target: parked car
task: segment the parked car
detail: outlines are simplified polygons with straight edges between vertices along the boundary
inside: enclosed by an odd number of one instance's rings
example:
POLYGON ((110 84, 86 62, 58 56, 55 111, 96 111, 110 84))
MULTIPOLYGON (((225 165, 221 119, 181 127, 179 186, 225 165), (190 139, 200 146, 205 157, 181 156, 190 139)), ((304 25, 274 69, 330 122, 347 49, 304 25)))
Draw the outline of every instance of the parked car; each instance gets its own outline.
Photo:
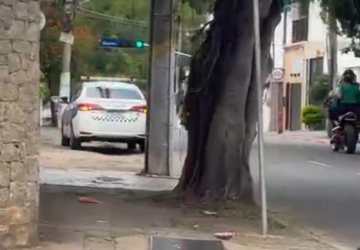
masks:
POLYGON ((80 149, 82 142, 98 141, 127 143, 130 150, 135 149, 137 144, 139 145, 141 150, 144 151, 145 143, 147 105, 144 96, 138 87, 132 84, 115 81, 89 81, 83 83, 80 90, 74 95, 62 113, 61 118, 61 144, 64 146, 69 146, 73 149, 80 149))

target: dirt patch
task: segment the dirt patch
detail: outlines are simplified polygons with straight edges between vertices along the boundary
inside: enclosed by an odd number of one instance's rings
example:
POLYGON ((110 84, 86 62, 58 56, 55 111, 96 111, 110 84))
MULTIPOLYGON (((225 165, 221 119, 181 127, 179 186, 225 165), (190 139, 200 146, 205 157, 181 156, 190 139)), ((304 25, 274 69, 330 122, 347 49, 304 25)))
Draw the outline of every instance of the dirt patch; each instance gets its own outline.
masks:
POLYGON ((228 203, 212 205, 199 205, 187 204, 167 193, 142 192, 113 190, 106 193, 86 190, 80 190, 76 192, 52 187, 42 187, 41 197, 40 224, 40 229, 43 241, 50 242, 61 242, 74 243, 77 234, 79 243, 86 237, 106 238, 110 237, 115 240, 120 237, 142 234, 143 235, 155 235, 214 239, 213 234, 217 232, 231 231, 235 233, 235 237, 230 242, 247 246, 256 246, 260 249, 288 249, 329 250, 334 249, 298 232, 290 227, 284 227, 276 223, 270 223, 271 234, 277 236, 263 238, 258 235, 260 227, 260 212, 257 207, 235 203, 228 203), (102 203, 99 204, 85 204, 79 202, 79 196, 92 197, 102 203), (204 210, 214 212, 207 216, 204 210))

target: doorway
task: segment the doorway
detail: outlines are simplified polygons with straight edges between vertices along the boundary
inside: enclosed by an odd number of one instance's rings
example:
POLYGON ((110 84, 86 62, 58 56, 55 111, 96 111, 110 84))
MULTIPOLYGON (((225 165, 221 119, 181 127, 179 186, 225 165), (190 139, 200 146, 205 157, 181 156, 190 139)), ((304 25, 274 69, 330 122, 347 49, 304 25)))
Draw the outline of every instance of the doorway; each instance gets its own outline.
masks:
POLYGON ((293 84, 288 84, 286 88, 287 95, 286 111, 287 117, 286 124, 286 128, 291 131, 294 131, 301 130, 301 103, 302 91, 302 87, 301 83, 295 83, 293 84))

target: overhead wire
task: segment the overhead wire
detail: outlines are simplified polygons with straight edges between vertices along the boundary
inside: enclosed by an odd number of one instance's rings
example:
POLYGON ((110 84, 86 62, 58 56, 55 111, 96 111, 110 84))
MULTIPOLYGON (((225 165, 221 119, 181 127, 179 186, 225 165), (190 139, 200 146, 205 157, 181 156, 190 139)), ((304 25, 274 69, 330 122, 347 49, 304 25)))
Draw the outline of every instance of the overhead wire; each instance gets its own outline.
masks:
POLYGON ((135 21, 130 19, 119 17, 109 15, 99 12, 90 10, 79 6, 77 9, 78 9, 78 14, 91 18, 108 21, 113 22, 120 23, 124 25, 131 25, 140 27, 144 28, 148 28, 148 26, 145 22, 141 21, 135 21))
MULTIPOLYGON (((112 16, 107 14, 92 10, 79 6, 78 7, 78 12, 79 14, 89 18, 93 18, 95 19, 118 23, 125 25, 130 25, 137 26, 143 28, 149 28, 148 24, 146 22, 137 20, 133 20, 116 16, 112 16)), ((204 27, 208 25, 210 23, 207 23, 203 25, 203 27, 189 28, 185 28, 183 32, 196 32, 200 31, 205 28, 204 27)))

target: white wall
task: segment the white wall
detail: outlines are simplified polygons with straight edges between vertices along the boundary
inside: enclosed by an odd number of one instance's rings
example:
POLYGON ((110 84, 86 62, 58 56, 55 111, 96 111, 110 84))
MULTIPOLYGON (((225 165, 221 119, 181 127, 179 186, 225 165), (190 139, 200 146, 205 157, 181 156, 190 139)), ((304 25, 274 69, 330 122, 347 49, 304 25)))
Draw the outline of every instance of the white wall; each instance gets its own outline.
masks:
POLYGON ((311 42, 319 42, 323 43, 325 47, 323 48, 326 48, 327 34, 327 25, 325 24, 320 16, 321 12, 321 8, 318 2, 316 1, 317 2, 312 2, 310 3, 309 14, 309 23, 308 36, 308 40, 311 42))
POLYGON ((274 67, 277 68, 283 68, 283 55, 284 57, 283 48, 283 30, 284 20, 284 16, 282 13, 281 21, 277 27, 276 28, 274 37, 275 55, 274 57, 273 53, 274 49, 272 47, 271 51, 272 55, 275 60, 274 61, 274 67))
MULTIPOLYGON (((284 66, 284 58, 283 60, 284 52, 283 46, 284 28, 284 15, 282 12, 281 20, 277 27, 276 28, 274 37, 275 45, 275 56, 274 67, 277 68, 283 68, 284 66)), ((286 44, 290 44, 292 37, 292 26, 291 24, 292 20, 291 15, 291 11, 289 11, 287 15, 287 31, 286 44)))

